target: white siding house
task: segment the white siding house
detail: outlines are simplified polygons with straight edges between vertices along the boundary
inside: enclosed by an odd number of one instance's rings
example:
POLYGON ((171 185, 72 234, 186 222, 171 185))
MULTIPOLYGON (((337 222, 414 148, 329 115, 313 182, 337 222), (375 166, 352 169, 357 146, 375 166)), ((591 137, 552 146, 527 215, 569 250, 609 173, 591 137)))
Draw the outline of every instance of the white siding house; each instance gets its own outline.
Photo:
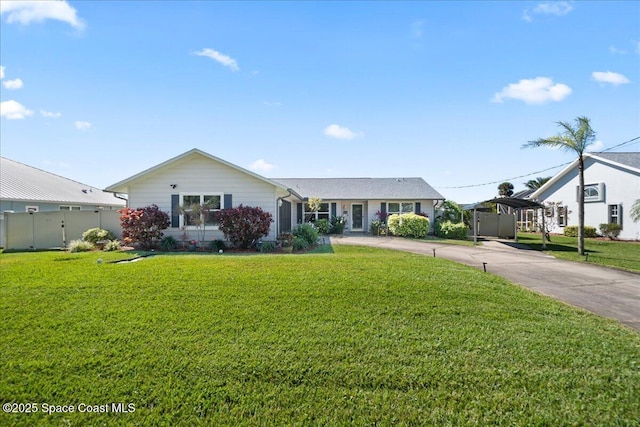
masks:
MULTIPOLYGON (((585 199, 585 225, 594 227, 598 230, 600 224, 615 223, 622 225, 621 239, 640 240, 640 222, 633 222, 629 214, 631 208, 634 202, 640 198, 640 153, 636 152, 626 153, 594 153, 586 154, 584 159, 585 199)), ((564 226, 578 226, 578 161, 576 160, 533 193, 530 197, 542 202, 561 202, 565 212, 561 212, 562 217, 551 232, 562 233, 564 226)), ((558 216, 558 211, 553 213, 558 216)))
MULTIPOLYGON (((347 221, 347 230, 355 232, 366 232, 377 211, 389 213, 402 212, 413 212, 424 213, 433 220, 434 214, 434 205, 444 198, 432 188, 421 178, 344 178, 334 179, 298 178, 268 179, 197 149, 193 149, 172 159, 108 187, 107 191, 128 194, 128 207, 138 208, 155 204, 171 216, 171 227, 164 233, 181 240, 185 231, 194 239, 198 228, 189 225, 188 214, 179 212, 179 206, 195 202, 213 201, 217 208, 224 209, 241 205, 259 207, 272 215, 274 221, 267 239, 275 239, 278 233, 290 230, 300 223, 336 216, 344 216, 347 221), (307 203, 310 198, 320 198, 323 202, 318 212, 308 212, 307 203)), ((206 227, 205 240, 224 239, 222 234, 214 224, 206 227)))

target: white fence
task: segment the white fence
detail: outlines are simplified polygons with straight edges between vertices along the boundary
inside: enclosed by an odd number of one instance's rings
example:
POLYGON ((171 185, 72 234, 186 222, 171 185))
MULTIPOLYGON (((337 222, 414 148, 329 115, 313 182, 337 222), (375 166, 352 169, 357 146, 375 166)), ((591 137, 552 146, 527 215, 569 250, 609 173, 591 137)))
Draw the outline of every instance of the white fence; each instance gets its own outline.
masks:
POLYGON ((25 213, 4 213, 2 236, 5 249, 42 249, 66 247, 70 241, 82 238, 82 233, 91 228, 102 228, 110 231, 115 234, 117 238, 121 238, 122 232, 117 211, 97 210, 99 211, 60 211, 25 213))

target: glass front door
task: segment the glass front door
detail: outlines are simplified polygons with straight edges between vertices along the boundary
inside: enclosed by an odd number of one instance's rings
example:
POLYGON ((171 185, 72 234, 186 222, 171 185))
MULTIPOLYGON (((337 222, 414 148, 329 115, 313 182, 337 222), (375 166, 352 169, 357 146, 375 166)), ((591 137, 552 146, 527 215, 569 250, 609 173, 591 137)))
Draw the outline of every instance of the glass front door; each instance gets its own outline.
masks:
POLYGON ((363 231, 363 204, 352 204, 351 213, 351 231, 363 231))

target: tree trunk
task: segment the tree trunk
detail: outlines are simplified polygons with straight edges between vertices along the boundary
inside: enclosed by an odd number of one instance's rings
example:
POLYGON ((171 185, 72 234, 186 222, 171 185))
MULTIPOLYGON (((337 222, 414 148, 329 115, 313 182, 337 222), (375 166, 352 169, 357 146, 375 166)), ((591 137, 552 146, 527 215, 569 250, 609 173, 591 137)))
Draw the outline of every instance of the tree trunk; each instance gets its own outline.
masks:
POLYGON ((584 160, 582 155, 580 155, 579 158, 578 168, 579 172, 578 207, 578 255, 584 255, 584 203, 585 205, 584 196, 584 160))

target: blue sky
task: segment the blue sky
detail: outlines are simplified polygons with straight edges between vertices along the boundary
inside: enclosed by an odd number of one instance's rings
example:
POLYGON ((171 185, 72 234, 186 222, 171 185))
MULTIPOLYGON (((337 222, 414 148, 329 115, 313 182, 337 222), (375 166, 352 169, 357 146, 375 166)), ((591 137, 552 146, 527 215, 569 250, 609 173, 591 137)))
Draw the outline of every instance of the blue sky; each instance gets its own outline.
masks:
MULTIPOLYGON (((549 169, 573 160, 572 154, 544 149, 520 149, 526 141, 558 133, 557 121, 571 121, 580 115, 589 117, 598 137, 594 150, 608 149, 640 135, 640 2, 481 2, 177 2, 1 1, 0 51, 2 115, 0 125, 1 155, 102 189, 194 147, 268 177, 422 177, 447 198, 464 203, 495 197, 499 181, 510 180, 518 191, 528 179, 556 174, 561 168, 549 169)), ((613 151, 640 151, 638 140, 613 151)))

